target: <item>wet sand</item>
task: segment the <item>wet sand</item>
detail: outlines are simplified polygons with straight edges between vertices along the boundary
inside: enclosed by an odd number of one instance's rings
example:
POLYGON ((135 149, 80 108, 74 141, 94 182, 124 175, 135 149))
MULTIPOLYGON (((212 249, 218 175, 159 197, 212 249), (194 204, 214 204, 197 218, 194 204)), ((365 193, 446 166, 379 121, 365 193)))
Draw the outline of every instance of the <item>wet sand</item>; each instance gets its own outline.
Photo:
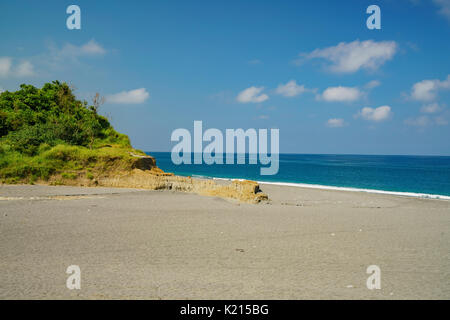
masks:
POLYGON ((0 186, 0 299, 304 299, 450 299, 450 201, 419 199, 388 195, 267 185, 261 187, 272 200, 269 204, 245 204, 222 199, 175 192, 125 189, 34 186, 0 186), (66 267, 77 264, 81 270, 81 290, 66 289, 66 267), (368 290, 366 268, 375 264, 381 269, 381 290, 368 290))

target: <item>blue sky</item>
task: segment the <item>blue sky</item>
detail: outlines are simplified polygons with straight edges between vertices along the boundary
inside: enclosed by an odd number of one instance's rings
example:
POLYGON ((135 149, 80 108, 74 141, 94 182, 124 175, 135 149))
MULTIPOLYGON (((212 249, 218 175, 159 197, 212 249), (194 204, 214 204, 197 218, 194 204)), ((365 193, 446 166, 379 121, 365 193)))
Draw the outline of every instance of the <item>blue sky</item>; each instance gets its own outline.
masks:
POLYGON ((170 151, 174 144, 170 140, 171 132, 177 128, 192 129, 194 120, 202 120, 205 128, 280 128, 280 151, 284 153, 322 153, 450 155, 450 0, 320 1, 241 1, 1 1, 0 6, 0 90, 16 90, 21 83, 30 83, 38 86, 56 79, 75 85, 78 98, 89 99, 98 91, 107 98, 100 112, 107 115, 118 130, 129 135, 134 146, 147 151, 170 151), (72 3, 81 7, 82 30, 68 30, 66 26, 66 9, 72 3), (381 30, 369 30, 366 26, 366 7, 376 3, 381 9, 381 30))

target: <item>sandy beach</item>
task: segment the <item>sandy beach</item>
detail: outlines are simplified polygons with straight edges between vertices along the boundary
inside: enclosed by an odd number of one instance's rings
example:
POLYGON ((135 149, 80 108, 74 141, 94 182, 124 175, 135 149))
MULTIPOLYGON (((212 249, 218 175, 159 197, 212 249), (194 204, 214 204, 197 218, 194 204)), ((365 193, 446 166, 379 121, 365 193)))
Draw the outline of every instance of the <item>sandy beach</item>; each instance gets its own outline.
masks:
POLYGON ((0 185, 0 299, 313 299, 450 299, 450 201, 413 198, 379 194, 311 189, 263 184, 261 188, 271 199, 271 203, 251 204, 185 193, 129 189, 0 185), (66 267, 77 264, 81 270, 81 290, 66 289, 66 267), (381 290, 368 290, 366 268, 375 264, 381 268, 381 290))

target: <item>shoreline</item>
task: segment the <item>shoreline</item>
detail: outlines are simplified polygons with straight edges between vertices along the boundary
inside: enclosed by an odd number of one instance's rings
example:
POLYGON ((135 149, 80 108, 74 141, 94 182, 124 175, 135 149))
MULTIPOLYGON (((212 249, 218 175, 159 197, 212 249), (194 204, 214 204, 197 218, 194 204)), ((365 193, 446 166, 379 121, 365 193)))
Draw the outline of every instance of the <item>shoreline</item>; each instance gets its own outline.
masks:
POLYGON ((388 195, 409 197, 414 198, 436 200, 443 200, 450 201, 450 196, 432 194, 405 192, 390 191, 371 189, 356 188, 346 187, 340 187, 321 185, 310 184, 296 183, 274 182, 256 181, 262 185, 272 185, 292 187, 313 189, 324 190, 329 190, 351 192, 356 192, 374 194, 383 194, 388 195))
MULTIPOLYGON (((280 182, 272 182, 255 180, 258 184, 263 185, 271 185, 292 187, 313 189, 324 190, 345 191, 350 192, 357 192, 375 194, 383 194, 396 196, 400 196, 423 199, 438 200, 443 200, 450 201, 450 196, 445 195, 433 194, 410 192, 371 189, 348 187, 343 187, 323 185, 302 183, 280 182)), ((228 181, 237 180, 241 181, 248 179, 234 178, 208 177, 209 176, 194 176, 193 174, 192 178, 205 179, 221 180, 228 181)))
MULTIPOLYGON (((430 200, 435 200, 450 201, 450 196, 445 195, 421 193, 396 191, 383 190, 333 186, 302 183, 280 182, 273 182, 254 180, 239 178, 228 178, 198 175, 186 175, 174 174, 174 177, 186 178, 189 177, 196 180, 205 181, 205 182, 210 180, 231 182, 234 180, 242 182, 243 181, 254 181, 262 187, 267 186, 271 186, 288 187, 328 191, 337 191, 354 193, 386 195, 419 199, 430 200)), ((84 188, 115 188, 122 189, 145 190, 149 190, 148 188, 142 187, 134 187, 128 186, 124 187, 120 186, 111 186, 107 185, 91 186, 83 185, 84 188)), ((68 185, 55 185, 44 183, 36 183, 32 185, 37 185, 57 187, 73 187, 78 185, 66 184, 68 185)), ((26 186, 30 184, 6 184, 0 183, 0 186, 26 186)), ((199 194, 203 196, 208 194, 199 194)), ((270 194, 268 194, 269 198, 270 200, 270 194)))

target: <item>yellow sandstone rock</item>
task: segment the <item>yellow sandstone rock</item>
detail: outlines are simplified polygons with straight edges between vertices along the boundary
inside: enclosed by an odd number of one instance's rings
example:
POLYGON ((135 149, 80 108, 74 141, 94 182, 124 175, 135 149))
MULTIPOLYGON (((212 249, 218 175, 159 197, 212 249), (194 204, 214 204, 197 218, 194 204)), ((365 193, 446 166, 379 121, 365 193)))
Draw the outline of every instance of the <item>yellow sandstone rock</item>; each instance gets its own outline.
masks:
MULTIPOLYGON (((196 193, 201 195, 222 197, 250 203, 257 203, 268 200, 267 194, 262 193, 257 182, 244 180, 234 180, 230 182, 204 179, 199 179, 188 177, 176 176, 171 173, 167 173, 156 166, 156 162, 154 157, 138 155, 131 153, 132 159, 130 166, 118 165, 111 162, 110 167, 114 167, 118 170, 106 170, 98 173, 90 178, 85 174, 80 172, 76 179, 64 179, 63 184, 68 185, 136 188, 155 190, 167 190, 196 193)), ((55 176, 51 178, 50 184, 61 180, 61 176, 55 176)))

